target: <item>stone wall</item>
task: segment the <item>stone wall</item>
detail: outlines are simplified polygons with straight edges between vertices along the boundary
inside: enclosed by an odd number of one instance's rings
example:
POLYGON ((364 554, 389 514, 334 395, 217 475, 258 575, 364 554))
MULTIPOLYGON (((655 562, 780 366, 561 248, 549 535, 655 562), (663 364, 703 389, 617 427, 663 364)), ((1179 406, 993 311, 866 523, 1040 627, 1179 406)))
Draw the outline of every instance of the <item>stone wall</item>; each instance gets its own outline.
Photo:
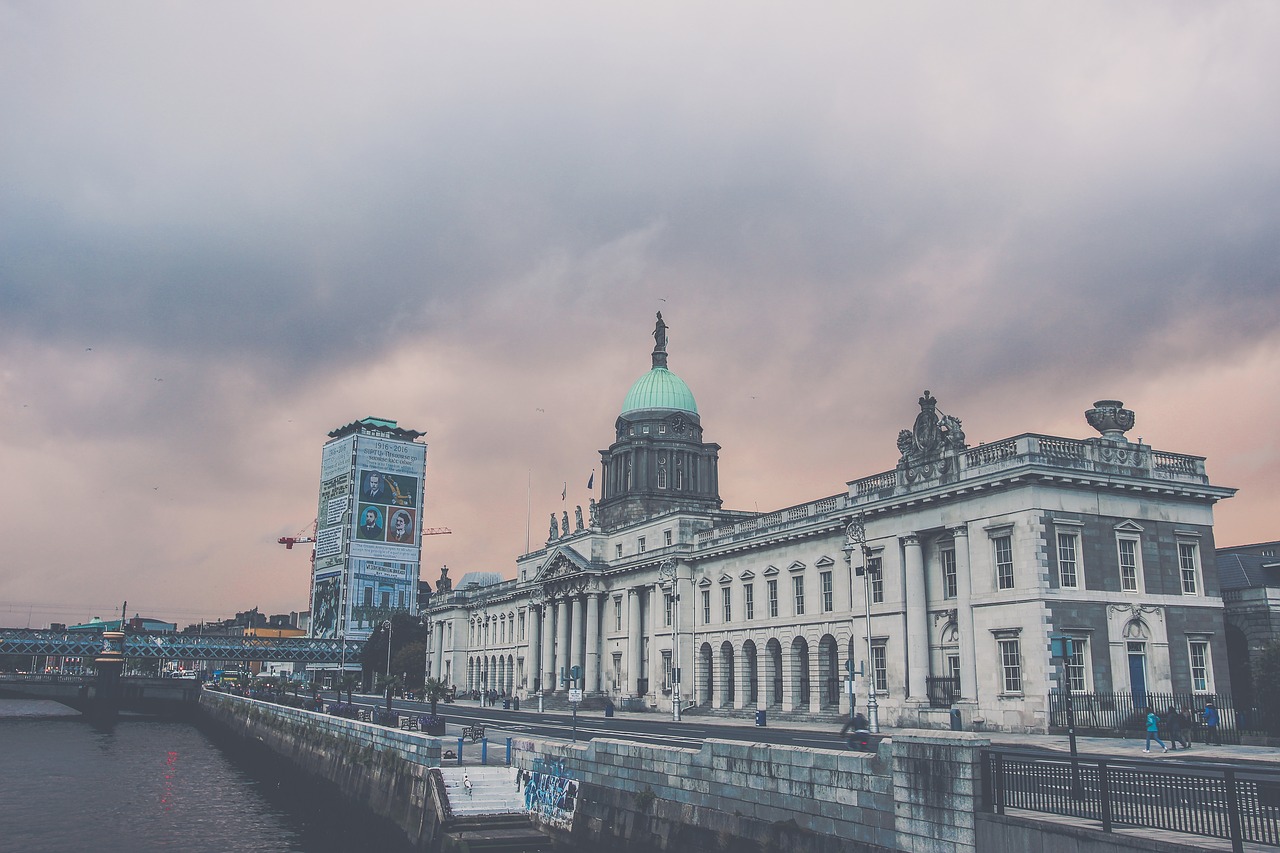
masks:
POLYGON ((552 835, 567 835, 583 849, 603 849, 614 845, 638 850, 691 851, 723 850, 831 853, 890 850, 935 851, 975 851, 975 816, 981 796, 980 752, 990 741, 965 732, 934 735, 899 735, 881 744, 877 754, 709 740, 698 750, 657 747, 602 738, 583 745, 520 739, 513 741, 514 760, 524 771, 569 779, 577 784, 571 818, 542 821, 552 835))
POLYGON ((426 850, 437 836, 443 816, 429 789, 428 768, 440 766, 441 748, 440 739, 417 733, 205 691, 200 700, 201 716, 225 732, 248 741, 256 741, 294 764, 300 771, 337 787, 347 799, 394 823, 412 843, 426 850))

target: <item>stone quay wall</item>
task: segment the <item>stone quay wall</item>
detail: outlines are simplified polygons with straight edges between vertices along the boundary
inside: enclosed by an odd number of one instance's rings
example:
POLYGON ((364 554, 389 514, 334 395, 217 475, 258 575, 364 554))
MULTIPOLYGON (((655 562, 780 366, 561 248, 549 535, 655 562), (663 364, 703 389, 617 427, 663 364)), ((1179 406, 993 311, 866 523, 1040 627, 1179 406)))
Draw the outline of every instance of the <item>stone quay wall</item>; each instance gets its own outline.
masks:
POLYGON ((976 851, 975 821, 981 798, 981 752, 990 740, 967 732, 933 735, 897 734, 874 754, 712 740, 695 750, 652 746, 601 738, 581 745, 516 738, 513 742, 513 761, 534 775, 533 788, 556 791, 555 802, 539 804, 526 794, 530 810, 548 832, 584 849, 664 850, 674 853, 715 850, 806 853, 837 853, 871 851, 976 851), (559 785, 545 786, 543 778, 561 781, 559 785))
POLYGON ((256 742, 294 764, 299 770, 325 783, 334 784, 346 799, 395 824, 413 844, 424 850, 436 847, 444 817, 437 796, 432 796, 429 768, 440 766, 441 746, 439 738, 368 723, 205 691, 200 699, 201 717, 223 731, 246 741, 256 742))

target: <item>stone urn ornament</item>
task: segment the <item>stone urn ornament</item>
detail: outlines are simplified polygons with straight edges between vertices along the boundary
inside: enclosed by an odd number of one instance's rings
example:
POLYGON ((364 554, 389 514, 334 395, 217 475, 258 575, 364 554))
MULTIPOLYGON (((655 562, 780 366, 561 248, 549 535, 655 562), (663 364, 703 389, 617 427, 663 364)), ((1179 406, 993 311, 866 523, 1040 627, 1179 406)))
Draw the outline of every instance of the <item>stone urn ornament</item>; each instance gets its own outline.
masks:
POLYGON ((1095 402, 1093 407, 1085 412, 1086 420, 1092 427, 1100 432, 1103 438, 1115 441, 1127 441, 1124 433, 1135 425, 1135 415, 1134 411, 1124 408, 1121 400, 1101 400, 1095 402))

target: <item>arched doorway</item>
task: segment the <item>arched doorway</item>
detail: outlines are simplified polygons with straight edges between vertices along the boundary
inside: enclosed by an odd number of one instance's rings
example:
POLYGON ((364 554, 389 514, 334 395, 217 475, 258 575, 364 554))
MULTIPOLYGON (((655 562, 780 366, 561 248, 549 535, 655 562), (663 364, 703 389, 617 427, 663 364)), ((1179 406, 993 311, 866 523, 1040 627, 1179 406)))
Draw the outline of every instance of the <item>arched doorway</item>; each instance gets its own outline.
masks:
POLYGON ((735 703, 735 683, 734 650, 732 644, 725 640, 720 647, 720 683, 721 691, 719 707, 733 707, 735 703))
POLYGON ((744 679, 743 689, 745 705, 749 707, 755 707, 759 701, 759 687, 757 649, 754 641, 748 640, 743 643, 742 656, 744 679))
POLYGON ((840 698, 840 685, 838 644, 832 635, 827 634, 823 636, 819 642, 818 659, 819 670, 821 674, 821 706, 825 709, 838 709, 840 698))

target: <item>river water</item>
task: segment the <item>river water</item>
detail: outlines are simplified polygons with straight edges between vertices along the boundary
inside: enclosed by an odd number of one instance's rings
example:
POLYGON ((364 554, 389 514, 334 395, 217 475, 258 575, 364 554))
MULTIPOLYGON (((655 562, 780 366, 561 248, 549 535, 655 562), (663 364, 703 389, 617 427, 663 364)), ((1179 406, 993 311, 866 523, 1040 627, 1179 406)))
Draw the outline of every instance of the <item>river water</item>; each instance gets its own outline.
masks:
POLYGON ((343 802, 330 790, 306 782, 275 761, 252 760, 232 746, 219 744, 193 724, 124 717, 108 728, 96 728, 53 703, 0 700, 0 850, 27 853, 193 851, 301 851, 305 853, 351 853, 364 850, 397 853, 411 849, 400 835, 343 802))

